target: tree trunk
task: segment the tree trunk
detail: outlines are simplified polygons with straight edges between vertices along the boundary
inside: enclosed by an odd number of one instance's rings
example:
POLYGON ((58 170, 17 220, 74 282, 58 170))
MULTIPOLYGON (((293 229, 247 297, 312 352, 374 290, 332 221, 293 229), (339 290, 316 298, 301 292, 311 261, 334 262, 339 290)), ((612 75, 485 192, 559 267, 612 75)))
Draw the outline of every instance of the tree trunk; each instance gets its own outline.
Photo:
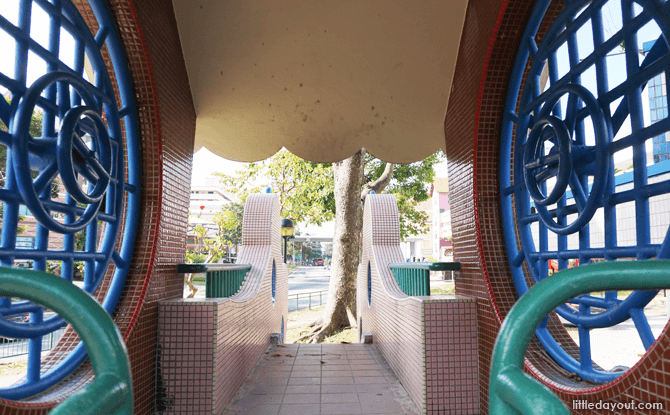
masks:
POLYGON ((359 260, 359 252, 361 244, 362 220, 361 188, 364 174, 365 151, 360 150, 349 158, 340 162, 333 164, 334 178, 334 192, 336 209, 334 238, 333 242, 332 267, 328 296, 328 302, 322 318, 316 323, 317 327, 310 333, 303 337, 311 342, 319 342, 336 331, 356 324, 356 279, 359 260))
POLYGON ((184 283, 188 286, 191 291, 190 296, 189 294, 187 298, 194 298, 196 293, 198 292, 198 290, 192 282, 193 278, 193 274, 189 273, 184 279, 184 283))

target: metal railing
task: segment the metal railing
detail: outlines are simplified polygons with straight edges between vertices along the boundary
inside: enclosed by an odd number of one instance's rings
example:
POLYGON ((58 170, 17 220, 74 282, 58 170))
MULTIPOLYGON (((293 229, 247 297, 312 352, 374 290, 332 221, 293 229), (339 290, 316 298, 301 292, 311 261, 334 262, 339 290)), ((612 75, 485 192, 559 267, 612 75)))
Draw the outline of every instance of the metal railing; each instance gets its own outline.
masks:
POLYGON ((237 293, 240 289, 247 273, 251 268, 251 264, 222 264, 217 263, 213 264, 179 264, 177 269, 179 273, 190 273, 194 274, 201 273, 205 273, 205 281, 206 298, 216 298, 229 297, 237 293))
POLYGON ((327 302, 327 298, 328 290, 324 290, 320 291, 303 293, 289 294, 288 298, 289 312, 293 311, 297 311, 307 309, 311 310, 313 306, 314 307, 319 307, 323 305, 327 302), (318 304, 315 302, 318 297, 318 304), (291 307, 295 304, 295 308, 291 307))
POLYGON ((554 309, 568 300, 580 294, 597 291, 638 290, 660 289, 670 287, 670 260, 651 260, 647 261, 633 261, 605 262, 585 265, 561 271, 540 281, 517 301, 504 320, 496 340, 492 358, 489 388, 490 414, 557 414, 566 415, 570 413, 561 400, 542 384, 523 372, 524 358, 527 348, 536 328, 554 309))
MULTIPOLYGON (((0 359, 24 355, 28 355, 29 345, 29 339, 0 338, 0 359)), ((43 336, 42 337, 42 343, 41 350, 44 351, 52 349, 61 337, 66 328, 62 328, 43 336)))
POLYGON ((391 269, 400 288, 406 294, 412 296, 430 296, 430 271, 458 271, 461 267, 459 262, 409 262, 407 263, 390 263, 389 268, 391 269))
POLYGON ((102 414, 131 415, 133 411, 133 400, 130 367, 125 345, 119 332, 110 316, 91 296, 68 281, 44 272, 4 267, 0 267, 0 295, 7 297, 17 297, 32 301, 52 309, 70 323, 84 343, 95 374, 95 380, 84 387, 84 391, 69 397, 52 410, 51 415, 78 414, 102 414))

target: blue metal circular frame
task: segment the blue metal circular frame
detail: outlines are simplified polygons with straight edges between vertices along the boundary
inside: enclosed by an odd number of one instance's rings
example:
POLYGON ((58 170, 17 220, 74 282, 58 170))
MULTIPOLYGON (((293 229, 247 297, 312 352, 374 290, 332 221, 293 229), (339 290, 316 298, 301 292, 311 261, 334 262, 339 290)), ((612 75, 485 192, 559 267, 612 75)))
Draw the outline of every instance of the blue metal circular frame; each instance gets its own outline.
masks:
MULTIPOLYGON (((537 46, 536 37, 551 0, 540 0, 532 13, 522 38, 510 81, 503 118, 500 159, 501 210, 504 236, 513 279, 519 297, 528 291, 527 271, 535 283, 549 275, 549 261, 556 261, 559 270, 566 269, 574 259, 585 265, 595 259, 602 260, 670 258, 670 233, 666 233, 663 245, 651 242, 649 212, 650 197, 670 194, 670 179, 649 181, 650 173, 646 161, 645 142, 670 130, 670 119, 665 118, 645 127, 642 106, 642 93, 650 79, 661 73, 670 73, 667 37, 670 32, 670 15, 665 10, 665 2, 654 0, 636 0, 641 9, 637 13, 633 1, 621 0, 622 28, 607 39, 604 32, 602 11, 608 0, 573 0, 567 3, 537 46), (607 55, 623 44, 638 46, 637 31, 652 20, 659 26, 661 35, 640 63, 637 47, 625 47, 626 79, 613 89, 608 84, 607 55), (628 202, 635 203, 637 246, 617 244, 617 206, 628 202), (617 192, 614 164, 614 153, 632 148, 633 160, 633 189, 617 192), (589 225, 598 209, 602 209, 605 222, 604 247, 594 247, 590 240, 589 225), (579 54, 578 30, 591 27, 593 51, 585 56, 579 54), (559 76, 558 48, 567 48, 570 67, 559 76), (595 85, 585 85, 581 78, 590 70, 596 73, 595 85), (630 116, 630 134, 613 139, 630 116), (568 235, 577 234, 579 249, 570 249, 568 235), (557 250, 549 249, 549 234, 556 238, 557 250)), ((601 296, 581 295, 555 310, 559 315, 578 326, 581 352, 578 359, 568 354, 552 336, 544 320, 535 334, 551 356, 565 369, 588 381, 602 383, 612 381, 623 373, 596 369, 591 358, 589 333, 591 329, 609 327, 632 318, 645 348, 649 349, 655 340, 643 311, 656 292, 638 291, 621 300, 614 291, 601 296)))
MULTIPOLYGON (((96 296, 104 278, 109 278, 102 301, 103 308, 111 315, 115 310, 124 287, 133 252, 138 221, 141 176, 138 125, 130 76, 124 51, 106 0, 88 0, 89 5, 98 24, 95 35, 71 0, 28 0, 20 2, 17 25, 9 16, 0 16, 0 29, 15 40, 14 73, 0 73, 0 85, 12 96, 7 100, 0 100, 0 118, 9 131, 0 131, 0 145, 6 147, 5 186, 0 192, 0 201, 3 205, 2 230, 0 241, 0 264, 11 267, 18 261, 32 261, 34 270, 47 271, 47 261, 60 262, 62 279, 73 281, 75 263, 83 263, 83 290, 96 296), (37 221, 34 246, 19 246, 16 241, 21 209, 26 209, 37 221), (35 23, 33 12, 36 7, 47 15, 49 36, 48 47, 31 38, 31 24, 35 23), (29 54, 46 62, 47 73, 28 86, 29 54), (32 136, 30 130, 31 122, 38 113, 42 114, 41 136, 32 136), (73 38, 74 50, 61 50, 61 38, 65 32, 73 38), (71 67, 65 63, 62 56, 64 52, 73 55, 71 67), (53 190, 53 183, 64 186, 65 196, 53 190)), ((26 381, 0 391, 0 398, 17 400, 28 398, 51 387, 73 372, 88 356, 81 342, 57 365, 40 374, 42 337, 67 325, 59 315, 44 318, 45 308, 31 302, 1 298, 0 306, 0 336, 30 340, 26 381), (16 323, 12 317, 30 314, 30 323, 16 323)))
POLYGON ((528 140, 525 148, 523 164, 524 168, 524 180, 529 193, 537 205, 543 206, 555 204, 563 195, 567 188, 572 167, 571 150, 571 141, 569 133, 564 123, 555 116, 544 116, 537 121, 528 135, 528 140), (548 128, 553 129, 549 136, 555 139, 557 145, 553 147, 554 151, 545 156, 543 151, 544 141, 543 137, 548 128), (556 177, 557 181, 550 194, 544 196, 541 184, 551 177, 556 177), (558 162, 558 167, 553 167, 555 162, 558 162))

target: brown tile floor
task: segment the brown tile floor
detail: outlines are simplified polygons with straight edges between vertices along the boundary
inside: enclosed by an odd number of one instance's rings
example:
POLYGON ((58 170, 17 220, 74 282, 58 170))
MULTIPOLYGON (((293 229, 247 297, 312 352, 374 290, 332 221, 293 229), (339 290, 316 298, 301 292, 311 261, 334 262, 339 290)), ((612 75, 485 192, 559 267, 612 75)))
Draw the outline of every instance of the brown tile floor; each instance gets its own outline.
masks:
POLYGON ((321 345, 292 344, 272 346, 251 375, 247 379, 226 410, 225 414, 284 415, 325 414, 419 414, 418 410, 396 377, 373 345, 355 344, 325 344, 321 345))

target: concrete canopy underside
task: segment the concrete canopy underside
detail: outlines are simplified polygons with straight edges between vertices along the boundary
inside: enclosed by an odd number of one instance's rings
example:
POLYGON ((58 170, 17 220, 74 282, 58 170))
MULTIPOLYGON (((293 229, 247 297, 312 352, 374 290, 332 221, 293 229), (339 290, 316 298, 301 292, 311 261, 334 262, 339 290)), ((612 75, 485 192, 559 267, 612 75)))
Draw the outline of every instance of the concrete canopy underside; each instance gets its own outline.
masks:
POLYGON ((444 121, 456 62, 467 1, 330 1, 326 2, 251 0, 172 0, 197 117, 195 150, 204 147, 225 158, 238 161, 255 161, 269 157, 284 147, 294 154, 314 162, 333 162, 343 160, 362 148, 383 160, 402 163, 417 161, 444 147, 444 121))

